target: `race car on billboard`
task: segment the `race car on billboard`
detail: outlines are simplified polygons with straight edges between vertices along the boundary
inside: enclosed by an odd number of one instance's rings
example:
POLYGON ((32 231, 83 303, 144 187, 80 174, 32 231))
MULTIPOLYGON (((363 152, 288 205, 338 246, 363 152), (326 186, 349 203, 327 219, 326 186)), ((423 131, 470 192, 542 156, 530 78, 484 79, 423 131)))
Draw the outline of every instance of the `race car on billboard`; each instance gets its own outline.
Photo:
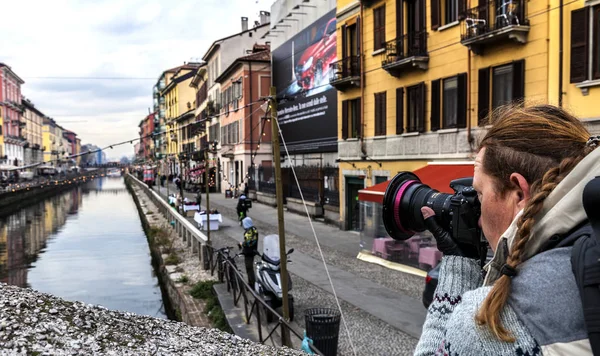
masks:
POLYGON ((328 22, 323 31, 320 39, 305 50, 297 64, 295 69, 296 79, 299 87, 305 90, 309 90, 318 85, 327 84, 329 79, 325 76, 329 69, 329 65, 337 60, 336 45, 336 19, 334 18, 328 22))

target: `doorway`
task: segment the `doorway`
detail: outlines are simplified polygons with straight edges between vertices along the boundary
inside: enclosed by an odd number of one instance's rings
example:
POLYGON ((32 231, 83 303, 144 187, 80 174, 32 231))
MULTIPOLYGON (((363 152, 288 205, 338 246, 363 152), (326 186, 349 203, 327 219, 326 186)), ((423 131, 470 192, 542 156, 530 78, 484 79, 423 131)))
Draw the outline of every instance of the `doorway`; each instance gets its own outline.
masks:
POLYGON ((354 231, 360 231, 360 206, 358 198, 358 194, 359 190, 364 189, 364 180, 357 177, 346 177, 346 229, 354 231))

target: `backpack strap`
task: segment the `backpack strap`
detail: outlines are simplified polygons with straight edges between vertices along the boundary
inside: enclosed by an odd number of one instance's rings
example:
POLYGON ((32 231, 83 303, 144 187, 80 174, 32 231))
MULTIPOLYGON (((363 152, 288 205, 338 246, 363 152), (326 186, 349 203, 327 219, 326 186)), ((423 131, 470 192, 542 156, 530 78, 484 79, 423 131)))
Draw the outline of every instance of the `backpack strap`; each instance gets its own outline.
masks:
POLYGON ((600 356, 600 245, 593 235, 585 235, 576 241, 573 247, 571 258, 572 268, 579 290, 581 298, 585 323, 593 355, 600 356))

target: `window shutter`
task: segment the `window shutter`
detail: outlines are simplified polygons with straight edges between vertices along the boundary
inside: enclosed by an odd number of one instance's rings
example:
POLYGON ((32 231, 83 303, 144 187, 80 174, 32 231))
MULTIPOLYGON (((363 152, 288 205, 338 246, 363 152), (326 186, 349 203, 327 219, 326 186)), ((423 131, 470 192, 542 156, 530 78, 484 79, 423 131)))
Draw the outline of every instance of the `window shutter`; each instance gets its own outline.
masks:
POLYGON ((440 79, 431 81, 431 126, 430 131, 436 131, 440 129, 440 83, 440 79))
POLYGON ((426 94, 426 90, 425 83, 423 82, 419 84, 419 91, 418 89, 419 96, 419 100, 420 108, 419 106, 418 125, 418 132, 422 132, 421 133, 425 131, 425 116, 426 94))
POLYGON ((380 103, 381 101, 381 127, 381 135, 386 135, 387 127, 387 116, 386 109, 387 103, 386 96, 386 92, 382 92, 384 93, 381 93, 381 98, 380 103))
POLYGON ((348 55, 347 36, 347 27, 346 25, 342 25, 341 29, 342 39, 341 37, 342 43, 342 59, 347 57, 348 55))
POLYGON ((431 21, 431 29, 433 30, 437 30, 440 26, 441 15, 440 12, 441 5, 440 2, 442 0, 431 0, 430 7, 431 5, 431 15, 430 13, 431 21))
POLYGON ((404 130, 404 88, 397 88, 396 91, 396 134, 402 134, 404 130))
POLYGON ((348 120, 349 122, 348 113, 348 108, 349 102, 347 101, 342 101, 342 126, 341 124, 342 130, 342 139, 345 139, 344 140, 348 138, 348 120))
POLYGON ((374 133, 375 136, 379 135, 380 127, 380 98, 378 93, 377 92, 374 96, 375 101, 374 101, 375 121, 374 119, 375 128, 374 133))
POLYGON ((479 69, 478 82, 478 123, 482 124, 487 117, 490 107, 490 67, 479 69))
POLYGON ((457 0, 458 12, 458 20, 464 20, 466 17, 466 0, 457 0))
POLYGON ((357 121, 355 129, 356 131, 357 137, 362 137, 362 113, 361 98, 357 98, 356 100, 357 102, 356 106, 357 110, 356 117, 357 115, 357 121))
POLYGON ((362 34, 361 27, 361 19, 359 15, 356 20, 356 44, 357 52, 360 56, 361 50, 361 32, 362 34))
POLYGON ((513 62, 513 101, 516 101, 522 103, 524 98, 525 82, 525 60, 524 59, 513 62))
POLYGON ((570 83, 576 83, 581 82, 588 79, 588 66, 589 20, 589 7, 586 6, 581 9, 575 10, 571 12, 571 42, 570 83))
POLYGON ((379 27, 380 19, 379 8, 377 8, 373 10, 373 17, 374 15, 373 24, 374 44, 374 50, 379 50, 381 41, 379 27))
POLYGON ((468 96, 467 87, 467 73, 462 73, 458 75, 457 92, 457 128, 465 128, 467 123, 467 94, 468 96))

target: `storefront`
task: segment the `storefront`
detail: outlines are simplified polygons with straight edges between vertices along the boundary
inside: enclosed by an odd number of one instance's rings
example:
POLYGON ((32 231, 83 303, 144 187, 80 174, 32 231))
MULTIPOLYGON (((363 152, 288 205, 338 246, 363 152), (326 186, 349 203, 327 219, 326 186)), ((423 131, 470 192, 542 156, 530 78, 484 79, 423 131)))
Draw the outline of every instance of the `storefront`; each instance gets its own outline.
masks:
MULTIPOLYGON (((360 219, 361 241, 361 252, 358 259, 363 260, 406 272, 417 274, 421 274, 433 268, 440 262, 442 255, 437 249, 435 239, 427 231, 419 233, 404 241, 395 240, 387 234, 382 218, 383 198, 390 181, 389 180, 359 191, 358 196, 360 219)), ((454 193, 449 184, 454 179, 473 176, 473 162, 446 162, 444 163, 430 163, 419 169, 413 171, 421 180, 425 184, 434 189, 444 193, 454 193)))

